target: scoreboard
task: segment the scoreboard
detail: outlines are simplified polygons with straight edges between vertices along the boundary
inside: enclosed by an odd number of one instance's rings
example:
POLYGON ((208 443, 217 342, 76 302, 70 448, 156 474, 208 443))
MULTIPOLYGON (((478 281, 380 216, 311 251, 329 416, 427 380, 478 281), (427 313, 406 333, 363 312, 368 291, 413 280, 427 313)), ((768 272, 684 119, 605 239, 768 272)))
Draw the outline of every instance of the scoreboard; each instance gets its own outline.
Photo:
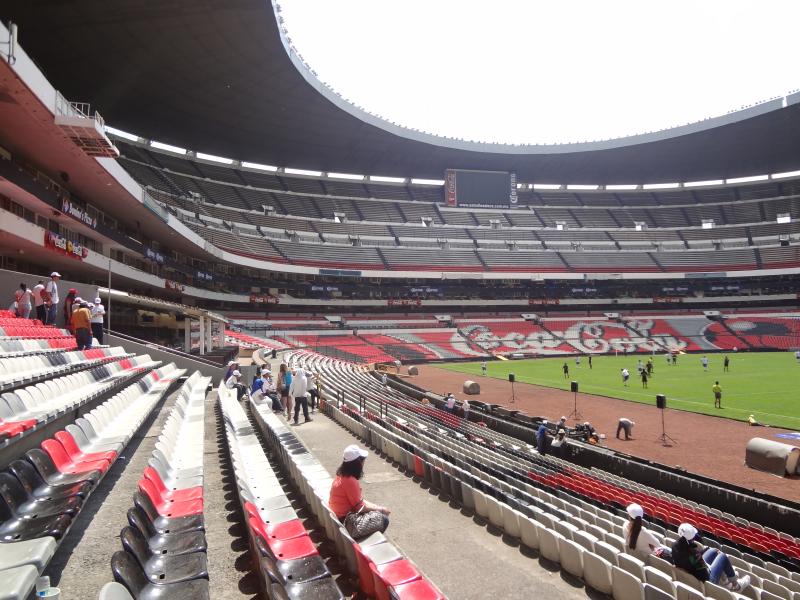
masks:
POLYGON ((516 174, 512 172, 498 171, 488 171, 453 169, 448 169, 445 173, 445 199, 447 206, 498 207, 517 206, 517 187, 516 174))

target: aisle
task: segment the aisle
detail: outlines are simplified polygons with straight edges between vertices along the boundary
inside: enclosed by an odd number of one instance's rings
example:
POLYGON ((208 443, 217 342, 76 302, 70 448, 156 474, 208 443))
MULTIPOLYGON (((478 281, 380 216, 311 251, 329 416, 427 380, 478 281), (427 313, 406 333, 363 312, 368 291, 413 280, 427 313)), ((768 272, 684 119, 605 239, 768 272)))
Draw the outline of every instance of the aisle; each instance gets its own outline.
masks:
MULTIPOLYGON (((492 598, 527 599, 533 596, 554 600, 584 598, 587 594, 586 589, 564 580, 558 570, 552 571, 543 568, 537 559, 523 554, 518 546, 510 545, 502 538, 489 532, 486 528, 425 489, 389 462, 377 456, 372 451, 366 462, 362 485, 366 499, 389 507, 392 511, 388 537, 451 599, 467 600, 492 598)), ((317 411, 312 422, 292 429, 321 463, 333 474, 339 465, 342 449, 352 443, 362 443, 339 425, 317 411)))

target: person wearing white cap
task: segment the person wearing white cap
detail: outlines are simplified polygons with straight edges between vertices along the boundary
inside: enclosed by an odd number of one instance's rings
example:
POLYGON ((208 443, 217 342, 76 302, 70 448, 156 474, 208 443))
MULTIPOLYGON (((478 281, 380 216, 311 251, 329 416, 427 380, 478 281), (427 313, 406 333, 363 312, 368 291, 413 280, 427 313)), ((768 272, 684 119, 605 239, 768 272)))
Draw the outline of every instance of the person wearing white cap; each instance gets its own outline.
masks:
POLYGON ((91 314, 91 329, 93 338, 97 340, 98 344, 103 344, 103 328, 105 309, 101 302, 101 298, 96 297, 90 310, 91 314))
POLYGON ((61 277, 60 273, 53 271, 42 293, 43 298, 47 307, 46 318, 46 324, 55 326, 56 322, 58 304, 60 299, 58 292, 58 282, 61 277))
POLYGON ((638 504, 629 504, 626 511, 630 519, 623 526, 623 532, 626 542, 626 548, 633 554, 642 560, 646 560, 647 555, 654 554, 659 557, 666 559, 669 554, 669 549, 661 544, 654 534, 642 526, 642 520, 644 513, 643 508, 638 504))
POLYGON ((354 444, 348 446, 344 449, 342 462, 336 472, 336 477, 331 486, 328 504, 330 508, 343 524, 350 535, 358 541, 378 531, 383 532, 388 528, 390 511, 385 507, 371 503, 363 499, 362 491, 359 481, 363 475, 363 468, 368 452, 354 444))
POLYGON ((226 372, 224 376, 224 379, 226 382, 235 370, 238 370, 239 365, 237 361, 232 360, 228 362, 226 372))
POLYGON ((240 370, 234 370, 230 376, 225 382, 226 388, 231 390, 236 389, 237 391, 237 400, 241 400, 244 396, 248 395, 248 391, 246 386, 240 382, 241 374, 240 370))
POLYGON ((697 541, 698 531, 694 526, 688 523, 682 523, 678 529, 679 539, 672 545, 672 558, 675 566, 686 571, 702 582, 707 581, 721 586, 722 575, 726 577, 724 587, 734 592, 741 592, 749 586, 750 580, 749 575, 738 577, 727 555, 716 548, 706 548, 697 541))
POLYGON ((316 377, 314 373, 310 371, 306 371, 307 386, 308 390, 308 395, 310 399, 310 412, 313 414, 317 405, 319 397, 318 385, 316 379, 316 377))

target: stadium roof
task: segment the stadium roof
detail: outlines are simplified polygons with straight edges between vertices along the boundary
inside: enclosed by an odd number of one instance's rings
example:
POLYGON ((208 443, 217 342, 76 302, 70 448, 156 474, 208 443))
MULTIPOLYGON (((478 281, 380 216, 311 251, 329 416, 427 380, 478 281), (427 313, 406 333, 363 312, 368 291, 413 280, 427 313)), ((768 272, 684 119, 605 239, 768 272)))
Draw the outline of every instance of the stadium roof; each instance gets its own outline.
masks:
POLYGON ((800 92, 718 118, 668 130, 602 142, 533 146, 482 144, 432 136, 389 123, 350 104, 322 84, 304 64, 281 31, 272 4, 267 0, 175 0, 145 3, 123 0, 6 0, 0 18, 19 24, 19 42, 57 88, 72 101, 89 102, 116 128, 173 145, 234 159, 314 170, 391 176, 441 178, 446 167, 517 171, 519 181, 589 184, 690 181, 736 177, 800 169, 800 92))

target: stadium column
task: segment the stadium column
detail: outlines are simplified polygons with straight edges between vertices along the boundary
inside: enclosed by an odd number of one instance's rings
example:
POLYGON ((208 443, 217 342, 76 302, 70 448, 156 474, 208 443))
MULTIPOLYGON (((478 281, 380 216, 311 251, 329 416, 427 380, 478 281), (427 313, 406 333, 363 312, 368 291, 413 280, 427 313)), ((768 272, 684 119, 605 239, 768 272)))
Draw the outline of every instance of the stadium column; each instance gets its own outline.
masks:
POLYGON ((205 318, 201 316, 199 318, 199 354, 202 355, 206 353, 205 340, 205 318))
POLYGON ((191 337, 191 327, 192 319, 185 315, 184 322, 184 351, 187 353, 191 353, 192 348, 191 337))
POLYGON ((205 327, 204 331, 206 338, 206 342, 205 344, 207 351, 213 350, 212 325, 213 321, 211 317, 207 317, 205 323, 205 327))

